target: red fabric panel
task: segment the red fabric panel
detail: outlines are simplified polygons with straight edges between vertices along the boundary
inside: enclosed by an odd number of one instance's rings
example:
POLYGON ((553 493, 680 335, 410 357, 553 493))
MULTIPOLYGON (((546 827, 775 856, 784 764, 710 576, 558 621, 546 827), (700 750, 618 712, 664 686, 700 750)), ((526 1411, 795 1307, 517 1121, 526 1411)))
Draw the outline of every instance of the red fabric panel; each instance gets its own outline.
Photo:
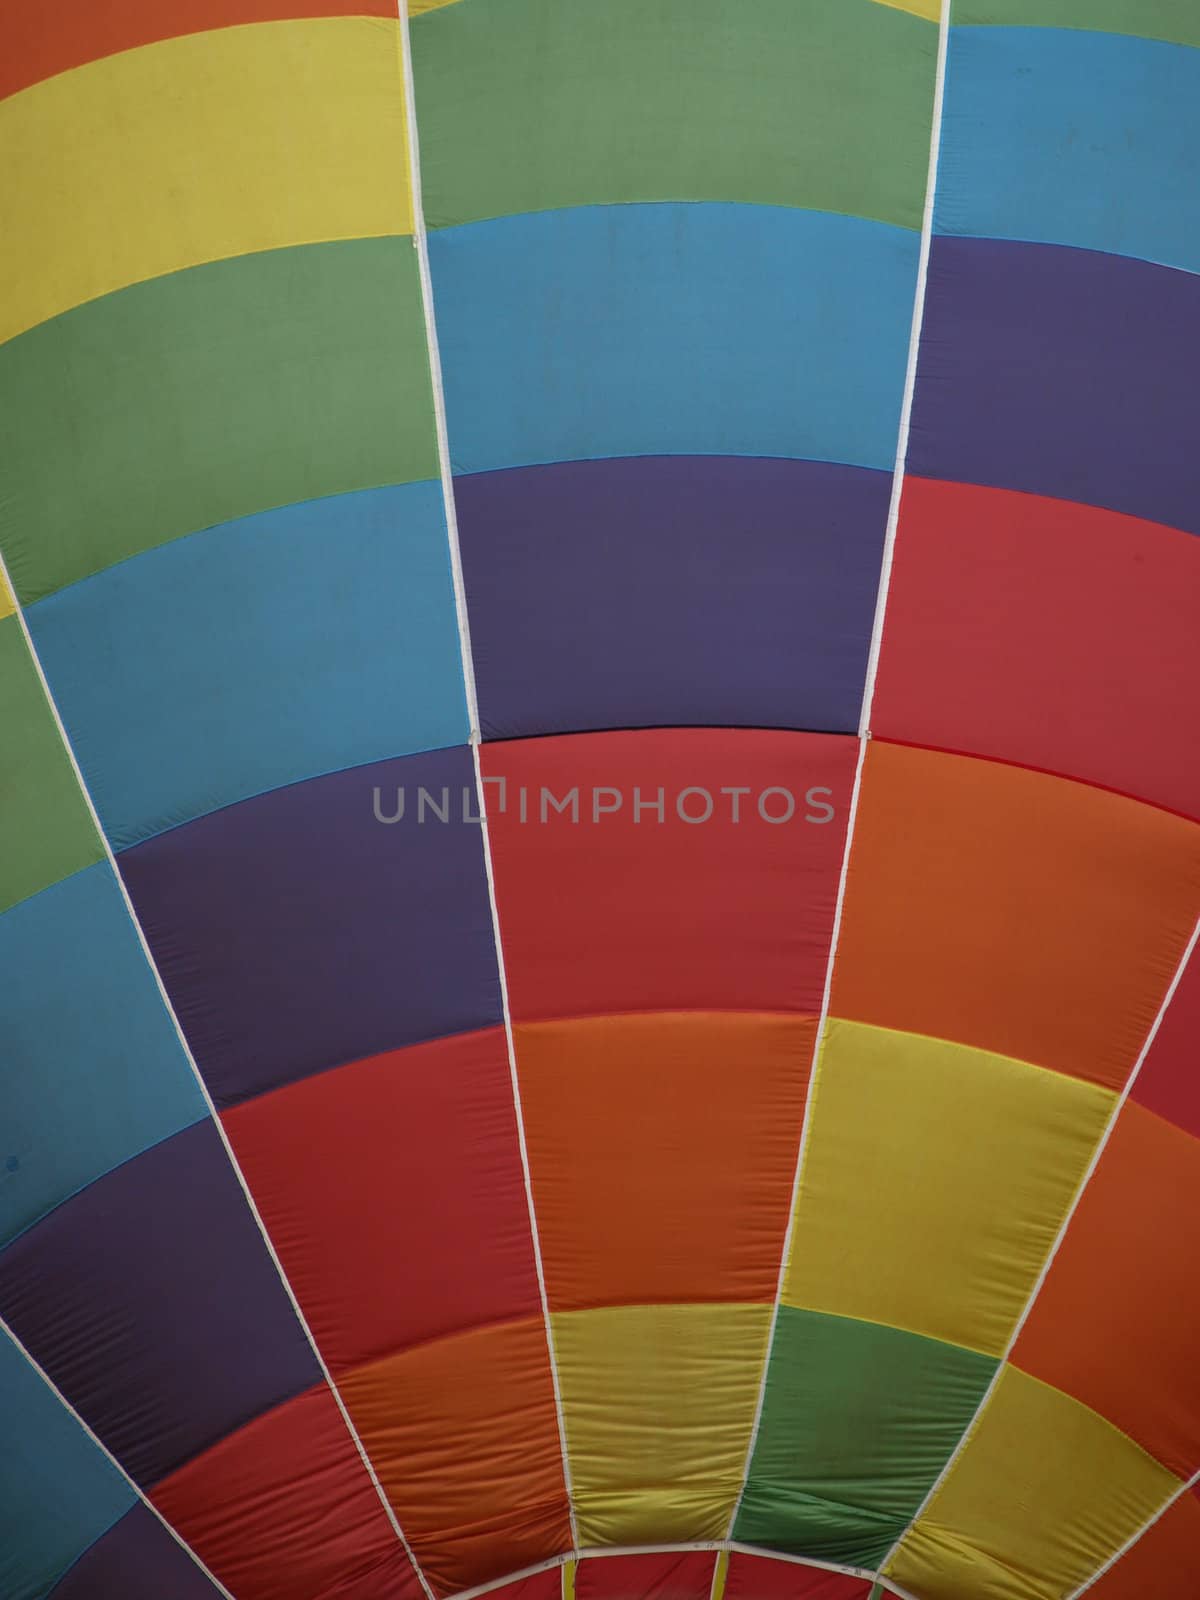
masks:
POLYGON ((905 742, 1002 758, 1116 789, 1200 817, 1200 741, 1193 734, 1195 686, 1200 680, 1200 539, 1182 531, 1093 507, 1004 490, 910 478, 905 485, 872 720, 874 733, 905 742))
POLYGON ((476 1324, 541 1314, 504 1032, 494 1028, 413 1046, 310 1077, 227 1111, 223 1120, 284 1266, 326 1359, 334 1372, 476 1324))
POLYGON ((1132 1091, 1132 1098, 1148 1109, 1200 1138, 1200 950, 1193 953, 1132 1091))
POLYGON ((151 1495, 156 1506, 239 1600, 414 1600, 422 1600, 422 1591, 329 1390, 323 1385, 254 1420, 161 1481, 151 1495))
POLYGON ((1196 1594, 1200 1567, 1200 1490, 1193 1490, 1184 1494, 1138 1542, 1087 1593, 1087 1600, 1182 1600, 1196 1594))
POLYGON ((730 1558, 723 1600, 867 1600, 871 1586, 869 1581, 813 1567, 734 1552, 730 1558))
POLYGON ((816 1019, 787 1015, 689 1013, 608 1017, 518 1026, 516 1043, 533 1188, 549 1299, 554 1311, 623 1304, 774 1301, 815 1038, 816 1019))
POLYGON ((0 37, 5 41, 0 60, 0 99, 30 85, 93 60, 172 37, 231 26, 274 20, 345 15, 396 16, 396 5, 385 0, 0 0, 0 37))
POLYGON ((504 1324, 428 1343, 345 1375, 338 1386, 423 1570, 438 1593, 450 1594, 568 1552, 572 1545, 557 1418, 544 1321, 540 1319, 504 1324))
POLYGON ((557 1565, 549 1569, 489 1591, 491 1600, 561 1600, 563 1576, 561 1566, 557 1565))
POLYGON ((1197 1272, 1195 1220, 1200 1214, 1200 1141, 1132 1104, 1126 1104, 1011 1358, 1024 1371, 1074 1396, 1120 1428, 1169 1469, 1186 1478, 1200 1466, 1200 1369, 1196 1357, 1195 1330, 1200 1320, 1200 1276, 1197 1272))
MULTIPOLYGON (((737 1010, 818 1012, 821 1000, 857 745, 849 736, 690 728, 561 736, 483 746, 485 776, 507 778, 506 811, 499 813, 499 787, 490 783, 488 801, 497 893, 513 1016, 519 1020, 632 1011, 737 1010), (788 789, 796 802, 793 820, 774 824, 759 815, 758 798, 768 788, 788 789), (687 823, 678 816, 678 796, 689 787, 705 789, 714 803, 709 820, 687 823), (559 798, 580 789, 580 820, 549 810, 541 822, 538 796, 543 785, 559 798), (621 794, 620 810, 594 820, 593 791, 603 787, 621 794), (651 801, 664 789, 664 822, 645 809, 635 821, 635 788, 651 801), (724 787, 743 787, 739 822, 732 821, 733 798, 720 795, 724 787), (520 821, 519 789, 528 791, 528 820, 520 821), (804 796, 815 787, 829 792, 810 805, 804 796), (804 815, 829 816, 831 821, 806 823, 804 815)), ((706 801, 685 796, 684 810, 702 816, 706 801)), ((785 816, 786 800, 775 794, 764 805, 785 816)))
POLYGON ((576 1600, 709 1600, 716 1558, 715 1551, 650 1553, 579 1561, 576 1572, 575 1587, 576 1600))

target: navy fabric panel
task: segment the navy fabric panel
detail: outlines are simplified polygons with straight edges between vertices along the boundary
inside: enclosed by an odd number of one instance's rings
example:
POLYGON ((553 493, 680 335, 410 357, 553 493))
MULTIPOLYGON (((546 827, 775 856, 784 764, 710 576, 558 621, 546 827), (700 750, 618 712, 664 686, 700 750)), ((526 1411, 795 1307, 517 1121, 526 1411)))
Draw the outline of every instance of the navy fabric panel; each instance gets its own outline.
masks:
POLYGON ((220 1592, 147 1507, 139 1502, 83 1555, 52 1590, 52 1600, 215 1600, 220 1592))
POLYGON ((458 478, 455 489, 483 733, 493 738, 648 725, 768 726, 847 733, 857 728, 891 485, 889 473, 823 463, 735 457, 640 457, 548 465, 458 478))
POLYGON ((138 1483, 144 1487, 255 1416, 321 1381, 320 1370, 262 1240, 214 1125, 209 1119, 183 1131, 113 1171, 51 1213, 0 1254, 0 1313, 79 1413, 138 1483))
MULTIPOLYGON (((0 1331, 0 1426, 4 1438, 0 1456, 0 1595, 5 1600, 42 1600, 59 1574, 134 1503, 134 1491, 91 1440, 11 1340, 0 1331)), ((114 1600, 125 1600, 119 1590, 111 1592, 114 1600)))
POLYGON ((208 1115, 204 1099, 154 979, 110 866, 102 861, 34 895, 0 915, 0 1015, 3 1019, 3 1114, 0 1118, 0 1243, 6 1242, 76 1191, 142 1150, 208 1115))
POLYGON ((1106 507, 1200 533, 1200 458, 1195 411, 1196 358, 1200 345, 1200 276, 1104 253, 1007 241, 939 237, 933 241, 908 461, 909 473, 1032 492, 1106 507))
POLYGON ((324 1069, 428 1038, 496 1024, 502 1014, 479 826, 462 822, 464 790, 474 800, 474 774, 470 750, 460 747, 359 767, 267 793, 150 840, 121 855, 121 869, 196 1060, 221 1107, 324 1069), (451 822, 411 817, 422 785, 440 802, 447 788, 451 822), (406 790, 410 819, 398 827, 378 822, 373 809, 375 786, 382 790, 381 813, 390 813, 398 787, 406 790))

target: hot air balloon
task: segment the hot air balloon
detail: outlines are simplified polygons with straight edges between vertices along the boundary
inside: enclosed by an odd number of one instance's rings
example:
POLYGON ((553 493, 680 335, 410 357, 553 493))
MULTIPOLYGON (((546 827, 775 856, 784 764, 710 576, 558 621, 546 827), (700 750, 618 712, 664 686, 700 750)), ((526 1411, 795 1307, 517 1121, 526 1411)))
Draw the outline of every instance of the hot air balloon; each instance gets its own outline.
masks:
POLYGON ((184 0, 4 0, 0 7, 0 595, 0 1600, 1143 1600, 1200 1596, 1200 434, 1200 9, 1190 0, 466 0, 188 0, 184 0))

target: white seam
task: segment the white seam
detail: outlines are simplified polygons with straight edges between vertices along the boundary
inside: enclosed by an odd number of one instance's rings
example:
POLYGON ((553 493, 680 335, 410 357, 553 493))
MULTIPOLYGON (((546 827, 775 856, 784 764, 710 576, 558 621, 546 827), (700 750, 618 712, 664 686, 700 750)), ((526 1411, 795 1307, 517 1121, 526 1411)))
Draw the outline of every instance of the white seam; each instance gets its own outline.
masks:
POLYGON ((442 375, 422 197, 419 144, 409 22, 405 0, 398 0, 415 247, 417 251, 430 373, 436 419, 439 466, 454 587, 463 678, 468 711, 482 851, 486 879, 521 1166, 556 1415, 572 1547, 578 1548, 579 1538, 562 1394, 532 1184, 496 889, 480 749, 481 737, 468 611, 461 558, 442 375))
POLYGON ((483 851, 503 1012, 511 1088, 518 1136, 518 1143, 554 1398, 572 1543, 578 1549, 579 1538, 560 1380, 533 1194, 517 1062, 499 920, 479 745, 474 745, 473 751, 483 851))
POLYGON ((1184 1495, 1200 1486, 1200 1470, 1188 1480, 1179 1484, 1177 1488, 1158 1510, 1150 1517, 1087 1579, 1067 1596, 1065 1600, 1077 1600, 1112 1569, 1174 1506, 1184 1495))
POLYGON ((909 437, 930 254, 940 148, 951 0, 941 0, 928 167, 908 352, 886 529, 858 728, 858 750, 821 1003, 810 1066, 809 1081, 766 1352, 741 1482, 727 1529, 731 1537, 744 1500, 764 1410, 769 1369, 782 1303, 782 1294, 793 1237, 819 1077, 821 1052, 828 1021, 833 979, 840 938, 849 869, 861 791, 884 621, 890 584, 909 437))
POLYGON ((950 21, 951 0, 941 0, 929 157, 907 365, 899 423, 892 486, 859 725, 859 737, 868 737, 879 663, 883 630, 889 595, 911 427, 920 342, 923 325, 940 157, 950 21))
POLYGON ((1120 1116, 1127 1103, 1200 937, 1200 923, 1198 919, 1177 966, 1129 1076, 1115 1103, 1050 1249, 986 1389, 950 1457, 902 1532, 880 1563, 879 1574, 893 1560, 911 1531, 928 1509, 960 1458, 979 1424, 996 1390, 1019 1338, 1032 1313, 1092 1178, 1110 1141, 1120 1116))
POLYGON ((868 1583, 877 1583, 899 1600, 918 1600, 911 1592, 889 1579, 877 1577, 871 1569, 847 1565, 812 1557, 801 1556, 729 1539, 718 1539, 705 1541, 576 1548, 448 1596, 446 1600, 476 1600, 508 1585, 563 1567, 569 1563, 633 1556, 700 1552, 735 1553, 860 1579, 868 1583))
POLYGON ((455 494, 449 449, 447 417, 424 214, 418 127, 415 106, 415 90, 407 0, 397 0, 407 136, 410 196, 413 219, 413 244, 416 249, 433 401, 439 467, 446 524, 471 744, 477 744, 481 736, 469 619, 459 537, 455 494))
MULTIPOLYGON (((133 1491, 138 1500, 156 1519, 174 1541, 226 1600, 236 1600, 230 1590, 216 1578, 198 1554, 174 1527, 135 1481, 30 1353, 6 1321, 0 1316, 0 1329, 77 1425, 133 1491)), ((78 1562, 115 1527, 114 1523, 89 1544, 62 1573, 54 1579, 52 1587, 56 1587, 78 1562)))
POLYGON ((16 590, 0 552, 0 577, 12 593, 15 612, 47 703, 82 796, 162 1002, 252 1216, 290 1304, 393 1529, 429 1599, 436 1599, 411 1549, 325 1361, 274 1246, 171 1001, 97 811, 47 679, 16 590))

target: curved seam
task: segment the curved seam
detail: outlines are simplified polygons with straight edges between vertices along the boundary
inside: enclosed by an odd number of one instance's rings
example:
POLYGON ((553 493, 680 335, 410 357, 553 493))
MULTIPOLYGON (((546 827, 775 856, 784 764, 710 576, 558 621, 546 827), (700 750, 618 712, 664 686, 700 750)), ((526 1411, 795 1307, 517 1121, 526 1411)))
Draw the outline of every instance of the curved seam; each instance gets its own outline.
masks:
POLYGON ((1100 793, 1109 794, 1137 805, 1169 815, 1194 825, 1200 825, 1200 818, 1158 801, 1075 774, 1060 771, 1010 757, 902 739, 889 735, 871 735, 881 744, 998 765, 1012 770, 1029 772, 1100 793))
POLYGON ((435 488, 440 481, 436 478, 424 477, 364 484, 298 499, 280 501, 175 534, 96 567, 25 602, 27 611, 32 613, 47 602, 141 559, 224 529, 234 530, 238 525, 252 520, 358 495, 377 494, 392 490, 428 485, 435 488))
MULTIPOLYGON (((912 236, 920 235, 920 227, 858 212, 834 210, 824 207, 767 200, 724 199, 710 196, 700 198, 679 195, 625 200, 577 200, 562 204, 468 218, 435 226, 430 231, 437 237, 457 231, 511 221, 592 210, 636 209, 672 207, 746 209, 776 212, 789 215, 805 215, 854 222, 912 236)), ((887 3, 887 0, 869 0, 869 3, 887 3)))
POLYGON ((476 1600, 514 1583, 585 1560, 597 1560, 658 1554, 680 1554, 696 1552, 722 1552, 857 1578, 869 1583, 875 1581, 884 1592, 896 1596, 898 1600, 918 1600, 907 1590, 889 1578, 875 1579, 871 1569, 842 1564, 814 1557, 803 1556, 727 1538, 665 1544, 617 1545, 606 1547, 587 1547, 563 1553, 449 1596, 446 1600, 476 1600))

